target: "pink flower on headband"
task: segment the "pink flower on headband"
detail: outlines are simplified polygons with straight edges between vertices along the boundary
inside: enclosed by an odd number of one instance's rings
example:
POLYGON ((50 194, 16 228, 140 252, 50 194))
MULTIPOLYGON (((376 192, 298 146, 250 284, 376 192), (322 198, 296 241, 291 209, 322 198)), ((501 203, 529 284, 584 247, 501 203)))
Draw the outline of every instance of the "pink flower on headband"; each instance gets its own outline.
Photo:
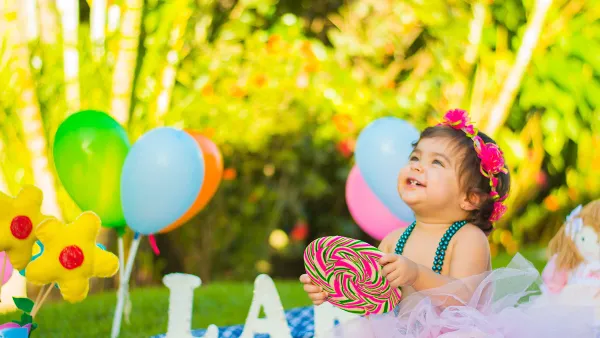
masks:
POLYGON ((466 136, 472 139, 474 147, 478 157, 481 161, 480 167, 480 171, 482 175, 490 180, 490 196, 495 200, 492 214, 490 217, 490 221, 494 222, 499 220, 506 211, 507 207, 503 203, 507 196, 501 197, 496 190, 498 183, 498 178, 494 176, 501 172, 508 173, 505 167, 505 160, 502 152, 496 144, 492 143, 487 143, 478 135, 478 131, 470 122, 469 114, 465 111, 460 109, 454 109, 448 111, 444 116, 441 125, 446 125, 456 130, 460 130, 464 132, 466 136))
POLYGON ((481 165, 483 170, 489 174, 494 175, 505 171, 505 163, 502 151, 501 151, 496 144, 490 143, 483 143, 483 141, 480 145, 479 156, 481 160, 481 165))
MULTIPOLYGON (((468 114, 466 111, 459 109, 454 109, 448 111, 444 116, 444 123, 450 126, 455 129, 463 129, 469 125, 470 119, 468 114)), ((471 132, 473 128, 471 125, 471 132)))
POLYGON ((490 179, 491 183, 490 181, 492 187, 496 188, 498 184, 498 178, 494 176, 493 175, 490 179))
POLYGON ((465 133, 469 136, 475 135, 476 133, 475 129, 473 125, 469 124, 470 125, 466 125, 463 129, 465 133))
POLYGON ((499 220, 504 214, 507 210, 507 208, 502 202, 498 201, 497 200, 494 204, 492 215, 490 216, 490 220, 491 222, 495 222, 499 220))

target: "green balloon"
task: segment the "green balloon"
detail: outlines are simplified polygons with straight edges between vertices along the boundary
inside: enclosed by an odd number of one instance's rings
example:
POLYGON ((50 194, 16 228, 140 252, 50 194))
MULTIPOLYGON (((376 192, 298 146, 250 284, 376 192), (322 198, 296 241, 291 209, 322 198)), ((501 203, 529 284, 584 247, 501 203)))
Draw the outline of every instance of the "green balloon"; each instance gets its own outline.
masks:
POLYGON ((103 226, 117 228, 122 227, 126 224, 121 205, 120 178, 123 164, 130 148, 130 144, 126 131, 118 122, 105 113, 93 110, 87 110, 70 115, 59 127, 55 136, 53 150, 54 163, 59 177, 66 190, 82 210, 90 210, 96 213, 102 220, 103 226))

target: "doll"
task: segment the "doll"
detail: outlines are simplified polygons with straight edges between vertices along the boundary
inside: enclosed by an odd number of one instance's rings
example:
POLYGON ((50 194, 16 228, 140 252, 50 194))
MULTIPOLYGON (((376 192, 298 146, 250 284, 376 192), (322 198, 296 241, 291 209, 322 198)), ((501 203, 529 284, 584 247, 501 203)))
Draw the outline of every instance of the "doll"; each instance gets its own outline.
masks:
POLYGON ((596 308, 596 321, 600 324, 600 200, 596 200, 583 207, 579 206, 572 211, 559 231, 549 243, 549 249, 550 259, 542 274, 543 284, 542 289, 545 301, 556 302, 560 305, 573 306, 592 306, 596 308))

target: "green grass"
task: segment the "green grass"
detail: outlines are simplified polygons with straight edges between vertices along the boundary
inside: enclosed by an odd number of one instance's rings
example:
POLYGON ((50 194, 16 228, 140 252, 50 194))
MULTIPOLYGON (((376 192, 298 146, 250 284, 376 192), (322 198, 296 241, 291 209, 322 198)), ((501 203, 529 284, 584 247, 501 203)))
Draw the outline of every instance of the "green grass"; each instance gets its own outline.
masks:
MULTIPOLYGON (((75 304, 70 304, 63 302, 49 303, 44 305, 36 317, 36 321, 39 325, 39 331, 35 331, 34 336, 47 338, 72 337, 109 337, 112 324, 113 313, 116 303, 116 293, 101 293, 89 296, 85 301, 75 304)), ((211 324, 219 326, 244 323, 248 312, 253 293, 253 283, 221 282, 199 287, 195 292, 192 328, 204 328, 211 324)), ((132 303, 131 324, 122 323, 121 337, 148 337, 166 332, 167 326, 167 317, 169 290, 164 288, 155 288, 134 289, 131 293, 132 303)), ((292 281, 276 281, 276 285, 284 307, 289 308, 310 305, 309 301, 298 282, 292 281)), ((0 316, 2 323, 18 318, 19 314, 15 314, 0 316)))
MULTIPOLYGON (((89 296, 85 301, 77 304, 69 304, 62 302, 44 304, 36 319, 40 326, 37 336, 50 338, 59 337, 109 337, 116 300, 116 293, 102 293, 89 296)), ((199 287, 195 293, 192 328, 205 328, 212 323, 218 326, 240 324, 244 323, 248 312, 253 292, 253 283, 221 282, 199 287)), ((122 323, 121 337, 147 337, 166 332, 169 290, 163 287, 155 288, 134 289, 131 294, 133 307, 131 317, 131 324, 122 323)), ((288 309, 311 304, 297 281, 275 281, 284 308, 288 309)), ((543 251, 532 249, 521 250, 521 254, 531 261, 540 271, 544 265, 543 251)), ((493 262, 494 268, 504 267, 509 263, 512 257, 500 254, 493 262)), ((0 316, 3 323, 18 318, 17 314, 0 316)))

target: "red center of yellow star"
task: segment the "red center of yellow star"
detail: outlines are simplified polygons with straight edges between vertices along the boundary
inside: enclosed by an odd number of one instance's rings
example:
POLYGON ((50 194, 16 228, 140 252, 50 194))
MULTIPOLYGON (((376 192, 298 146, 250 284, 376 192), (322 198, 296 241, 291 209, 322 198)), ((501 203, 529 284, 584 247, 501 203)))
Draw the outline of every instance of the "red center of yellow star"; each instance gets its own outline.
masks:
POLYGON ((33 229, 33 225, 29 217, 20 215, 13 218, 11 222, 10 229, 13 236, 18 239, 23 240, 27 238, 31 233, 33 229))
POLYGON ((71 270, 76 268, 82 265, 84 260, 84 256, 83 251, 79 247, 75 245, 64 247, 59 256, 59 260, 62 266, 66 269, 71 270))

